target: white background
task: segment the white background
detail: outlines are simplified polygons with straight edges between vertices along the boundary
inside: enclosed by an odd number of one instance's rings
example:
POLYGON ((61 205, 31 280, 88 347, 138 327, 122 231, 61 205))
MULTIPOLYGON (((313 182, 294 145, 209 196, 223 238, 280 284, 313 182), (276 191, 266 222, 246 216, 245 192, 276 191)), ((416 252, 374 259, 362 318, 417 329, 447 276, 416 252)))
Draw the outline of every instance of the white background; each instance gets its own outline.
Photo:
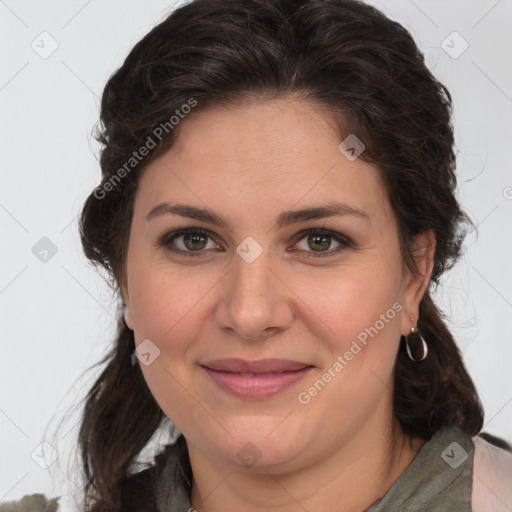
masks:
MULTIPOLYGON (((1 446, 0 501, 38 492, 53 496, 75 491, 71 457, 75 443, 77 412, 68 419, 55 442, 50 435, 70 407, 78 403, 90 385, 94 371, 80 376, 107 351, 112 336, 115 303, 105 282, 90 268, 82 255, 77 230, 77 215, 86 196, 99 181, 98 148, 91 135, 99 110, 99 98, 108 77, 120 65, 132 46, 171 10, 172 1, 47 1, 0 0, 0 55, 1 161, 0 218, 2 231, 0 283, 1 333, 2 337, 0 426, 1 446), (44 439, 53 444, 59 456, 58 463, 45 470, 30 457, 44 439), (44 264, 32 253, 32 248, 42 237, 49 237, 58 252, 44 264), (44 60, 31 48, 32 43, 50 49, 53 38, 58 44, 57 50, 44 60), (39 36, 45 30, 52 36, 39 36)), ((411 30, 435 75, 451 90, 455 105, 454 121, 458 150, 459 197, 465 209, 479 226, 479 237, 468 236, 464 260, 446 278, 437 298, 447 316, 485 406, 486 415, 485 430, 512 441, 512 331, 509 322, 512 314, 512 176, 510 160, 512 100, 512 78, 510 52, 512 45, 512 0, 384 0, 372 3, 411 30), (444 40, 452 55, 469 46, 458 58, 452 58, 441 46, 444 40), (464 40, 450 34, 456 30, 464 40)))

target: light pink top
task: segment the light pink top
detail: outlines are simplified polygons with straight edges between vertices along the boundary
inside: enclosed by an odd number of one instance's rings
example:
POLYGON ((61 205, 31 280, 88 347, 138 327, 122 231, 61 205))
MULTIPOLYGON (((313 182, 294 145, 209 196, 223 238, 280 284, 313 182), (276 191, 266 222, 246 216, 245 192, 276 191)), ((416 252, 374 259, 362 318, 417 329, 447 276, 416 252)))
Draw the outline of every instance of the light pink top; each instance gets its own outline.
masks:
POLYGON ((472 508, 472 512, 512 512, 512 453, 503 449, 501 449, 489 443, 480 437, 476 436, 472 439, 475 447, 473 469, 472 508))

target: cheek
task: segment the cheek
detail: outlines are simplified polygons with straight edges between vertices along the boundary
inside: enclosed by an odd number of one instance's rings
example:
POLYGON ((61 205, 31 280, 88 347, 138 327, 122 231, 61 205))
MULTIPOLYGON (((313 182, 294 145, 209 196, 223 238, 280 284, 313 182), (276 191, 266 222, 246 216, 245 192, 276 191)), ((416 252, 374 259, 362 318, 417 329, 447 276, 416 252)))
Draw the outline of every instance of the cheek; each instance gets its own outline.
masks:
POLYGON ((130 303, 135 326, 135 337, 137 341, 146 337, 162 343, 167 339, 173 338, 179 343, 181 336, 176 335, 186 326, 188 330, 194 325, 200 327, 197 322, 190 322, 190 318, 198 315, 201 310, 201 302, 209 293, 216 281, 213 276, 203 275, 199 272, 187 272, 160 266, 155 266, 142 271, 136 271, 129 275, 130 283, 130 303))
POLYGON ((348 272, 334 272, 316 280, 314 287, 306 287, 306 281, 301 281, 304 287, 300 292, 303 296, 311 323, 310 328, 330 355, 323 360, 324 364, 314 376, 302 385, 297 399, 311 414, 307 421, 315 422, 314 418, 322 418, 326 414, 334 418, 327 430, 332 431, 332 435, 337 435, 337 427, 354 425, 366 421, 392 387, 393 372, 400 335, 401 296, 400 287, 397 283, 399 268, 390 261, 378 263, 375 259, 375 265, 353 268, 348 272))
POLYGON ((190 431, 195 425, 204 423, 205 419, 200 416, 202 409, 197 410, 191 397, 196 395, 190 376, 194 361, 190 355, 194 340, 199 340, 204 322, 206 298, 217 280, 211 278, 203 278, 196 274, 176 271, 160 267, 147 268, 142 272, 133 272, 130 277, 130 300, 134 323, 134 333, 136 346, 149 338, 158 348, 158 355, 150 365, 140 364, 145 380, 158 405, 178 428, 190 431))
POLYGON ((347 345, 360 334, 363 339, 365 332, 376 324, 379 334, 386 336, 388 332, 393 336, 400 330, 399 313, 401 309, 400 267, 393 260, 373 259, 372 264, 354 265, 346 269, 337 269, 326 272, 316 271, 314 279, 303 276, 295 280, 294 290, 310 310, 309 317, 319 325, 323 324, 326 336, 332 340, 333 348, 340 350, 346 349, 347 345))

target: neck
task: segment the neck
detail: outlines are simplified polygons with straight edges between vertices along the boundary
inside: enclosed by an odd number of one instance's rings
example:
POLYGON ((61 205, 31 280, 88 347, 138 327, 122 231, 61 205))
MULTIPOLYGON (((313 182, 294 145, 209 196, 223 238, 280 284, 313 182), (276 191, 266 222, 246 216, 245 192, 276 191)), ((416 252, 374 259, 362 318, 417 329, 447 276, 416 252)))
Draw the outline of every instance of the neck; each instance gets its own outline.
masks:
POLYGON ((194 474, 191 496, 191 506, 199 512, 216 512, 230 510, 243 510, 247 512, 266 511, 295 512, 307 510, 337 510, 341 512, 361 512, 385 494, 409 465, 425 441, 405 435, 397 422, 393 417, 386 428, 378 428, 369 422, 347 441, 342 442, 325 457, 309 465, 287 473, 274 472, 270 469, 259 473, 250 473, 224 466, 189 447, 190 458, 194 474))

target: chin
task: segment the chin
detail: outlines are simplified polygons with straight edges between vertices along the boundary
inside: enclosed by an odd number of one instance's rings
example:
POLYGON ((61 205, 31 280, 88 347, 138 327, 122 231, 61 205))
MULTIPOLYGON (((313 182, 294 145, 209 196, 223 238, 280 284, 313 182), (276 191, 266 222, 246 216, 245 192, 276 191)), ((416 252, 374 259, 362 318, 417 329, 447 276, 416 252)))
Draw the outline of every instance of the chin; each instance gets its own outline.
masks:
POLYGON ((215 439, 209 438, 205 440, 210 452, 215 451, 215 458, 222 457, 226 459, 225 463, 257 472, 261 470, 279 469, 283 472, 290 469, 297 458, 309 444, 303 431, 299 431, 299 426, 284 414, 282 417, 249 415, 235 418, 228 422, 223 423, 226 429, 220 437, 215 439))

